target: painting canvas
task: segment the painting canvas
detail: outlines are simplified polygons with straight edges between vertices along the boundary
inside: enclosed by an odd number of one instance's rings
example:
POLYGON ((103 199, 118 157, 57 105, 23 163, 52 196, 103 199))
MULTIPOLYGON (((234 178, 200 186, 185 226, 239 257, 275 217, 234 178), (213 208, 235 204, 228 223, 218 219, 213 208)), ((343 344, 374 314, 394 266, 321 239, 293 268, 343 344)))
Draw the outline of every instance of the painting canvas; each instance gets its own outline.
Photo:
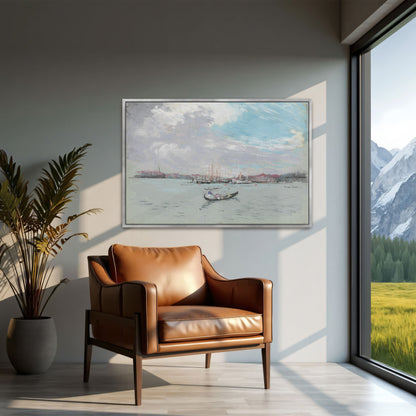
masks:
POLYGON ((257 227, 310 226, 310 192, 311 186, 310 163, 310 132, 311 104, 309 100, 138 100, 124 99, 122 104, 123 116, 123 227, 186 226, 257 227))

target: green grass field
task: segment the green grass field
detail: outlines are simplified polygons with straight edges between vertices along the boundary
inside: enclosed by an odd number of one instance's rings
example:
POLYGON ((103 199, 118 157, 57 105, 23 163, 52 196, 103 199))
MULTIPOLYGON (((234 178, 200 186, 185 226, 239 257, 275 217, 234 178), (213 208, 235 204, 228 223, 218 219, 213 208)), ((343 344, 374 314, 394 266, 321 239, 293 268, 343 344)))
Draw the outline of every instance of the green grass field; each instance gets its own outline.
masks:
POLYGON ((416 283, 378 283, 373 282, 371 294, 371 321, 372 325, 371 340, 372 358, 409 374, 416 375, 416 283))

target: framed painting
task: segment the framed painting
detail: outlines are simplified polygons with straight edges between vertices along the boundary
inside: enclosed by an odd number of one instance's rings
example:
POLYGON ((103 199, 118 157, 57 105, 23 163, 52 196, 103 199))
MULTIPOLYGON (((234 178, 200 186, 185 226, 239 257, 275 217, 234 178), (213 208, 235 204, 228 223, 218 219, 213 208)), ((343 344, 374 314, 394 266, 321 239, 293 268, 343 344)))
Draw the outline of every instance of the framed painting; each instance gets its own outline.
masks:
POLYGON ((122 173, 123 187, 123 227, 191 226, 196 227, 306 227, 310 225, 311 162, 311 100, 190 100, 122 99, 123 154, 122 173))

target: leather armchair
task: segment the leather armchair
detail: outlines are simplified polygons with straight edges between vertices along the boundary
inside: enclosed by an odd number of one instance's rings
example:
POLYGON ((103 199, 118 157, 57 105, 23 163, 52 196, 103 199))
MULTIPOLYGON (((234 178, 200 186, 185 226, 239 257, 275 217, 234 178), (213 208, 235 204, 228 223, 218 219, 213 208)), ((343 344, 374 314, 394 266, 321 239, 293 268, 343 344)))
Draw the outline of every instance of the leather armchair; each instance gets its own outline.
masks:
POLYGON ((261 349, 262 354, 264 385, 266 389, 270 388, 270 345, 272 341, 272 284, 270 280, 255 278, 227 279, 217 273, 197 246, 166 248, 147 248, 116 245, 111 246, 107 256, 88 256, 91 310, 86 310, 84 366, 84 382, 89 380, 92 346, 94 345, 132 358, 133 362, 136 405, 141 405, 142 359, 189 354, 206 354, 205 367, 209 369, 212 352, 246 349, 261 349))

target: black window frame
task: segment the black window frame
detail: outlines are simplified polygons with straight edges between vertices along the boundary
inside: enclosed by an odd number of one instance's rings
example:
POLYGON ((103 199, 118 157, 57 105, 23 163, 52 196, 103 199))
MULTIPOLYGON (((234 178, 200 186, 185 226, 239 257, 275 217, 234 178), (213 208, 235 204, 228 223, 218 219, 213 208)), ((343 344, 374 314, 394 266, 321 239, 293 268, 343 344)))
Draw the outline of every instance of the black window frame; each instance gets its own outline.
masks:
POLYGON ((369 61, 364 55, 416 16, 416 0, 406 0, 394 10, 366 34, 350 47, 350 144, 349 148, 350 170, 350 236, 350 319, 350 359, 351 363, 416 395, 416 379, 407 374, 371 359, 369 351, 368 338, 363 336, 363 331, 371 331, 371 314, 370 310, 371 280, 369 273, 370 252, 369 223, 369 211, 370 161, 370 140, 365 140, 368 127, 371 102, 364 102, 369 99, 369 94, 365 94, 365 90, 368 86, 365 81, 368 77, 369 61))

